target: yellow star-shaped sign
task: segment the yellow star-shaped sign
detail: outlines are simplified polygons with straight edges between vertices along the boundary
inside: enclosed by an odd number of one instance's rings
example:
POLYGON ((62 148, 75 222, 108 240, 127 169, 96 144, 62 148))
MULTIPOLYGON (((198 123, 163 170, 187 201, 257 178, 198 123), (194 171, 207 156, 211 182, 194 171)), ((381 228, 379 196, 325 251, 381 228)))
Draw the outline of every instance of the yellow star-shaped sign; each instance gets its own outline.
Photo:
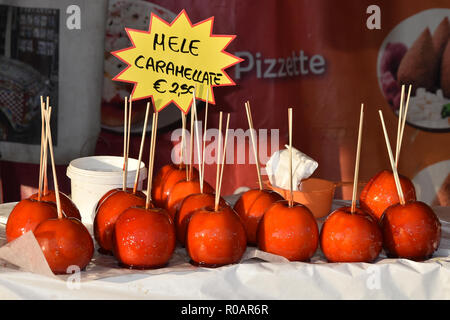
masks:
MULTIPOLYGON (((131 47, 116 51, 111 53, 129 66, 112 79, 135 84, 132 93, 132 100, 151 98, 156 111, 160 111, 173 101, 183 112, 187 113, 192 103, 194 90, 197 99, 206 101, 208 87, 211 93, 213 87, 235 85, 234 81, 223 70, 243 60, 225 51, 226 47, 236 37, 231 35, 212 35, 214 16, 208 19, 193 25, 184 9, 170 24, 152 13, 148 32, 125 28, 132 43, 131 47)), ((215 104, 214 95, 209 93, 209 103, 215 104)))

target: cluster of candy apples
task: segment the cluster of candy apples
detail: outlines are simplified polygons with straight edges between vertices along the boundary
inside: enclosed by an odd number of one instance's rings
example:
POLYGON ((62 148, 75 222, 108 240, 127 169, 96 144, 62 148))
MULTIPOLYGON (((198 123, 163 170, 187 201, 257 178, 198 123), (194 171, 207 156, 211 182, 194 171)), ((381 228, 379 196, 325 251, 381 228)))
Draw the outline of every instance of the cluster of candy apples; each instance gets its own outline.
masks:
MULTIPOLYGON (((340 208, 329 215, 322 228, 320 238, 322 251, 328 260, 334 262, 371 262, 377 258, 383 246, 388 257, 397 258, 403 258, 420 261, 431 257, 438 248, 441 235, 441 226, 438 218, 431 208, 426 204, 417 200, 414 185, 407 177, 398 174, 397 169, 403 130, 407 112, 403 112, 403 98, 404 86, 402 92, 397 139, 396 157, 395 162, 381 111, 379 112, 391 164, 392 171, 384 170, 376 174, 365 186, 360 195, 360 208, 355 208, 356 184, 354 184, 352 207, 340 208)), ((359 164, 360 136, 358 137, 357 168, 359 164)), ((361 111, 360 132, 361 132, 363 110, 361 111)), ((356 183, 358 169, 355 169, 355 181, 356 183)))
POLYGON ((56 274, 65 274, 70 266, 78 266, 82 271, 87 266, 93 256, 94 246, 93 241, 87 229, 81 222, 81 217, 79 211, 75 205, 66 195, 59 191, 55 169, 50 124, 51 107, 48 106, 48 100, 45 105, 41 98, 42 126, 39 191, 27 199, 21 200, 13 209, 8 218, 6 226, 6 235, 8 243, 30 231, 34 234, 52 271, 56 274), (47 179, 47 148, 50 152, 55 190, 48 190, 47 179))
MULTIPOLYGON (((133 268, 156 268, 166 265, 169 261, 175 248, 177 237, 186 248, 194 264, 209 266, 218 266, 236 262, 240 260, 246 248, 246 237, 244 228, 239 217, 234 211, 220 196, 220 184, 223 172, 223 166, 217 165, 216 190, 203 180, 202 167, 197 170, 192 165, 168 165, 163 167, 153 180, 153 164, 155 145, 157 117, 154 113, 150 153, 147 194, 126 188, 110 191, 102 197, 97 206, 94 224, 94 235, 102 253, 114 255, 122 266, 133 268)), ((191 112, 191 134, 196 116, 195 103, 191 112)), ((184 133, 186 118, 182 113, 184 133)), ((220 131, 222 120, 222 113, 220 113, 220 131)), ((193 133, 191 139, 191 149, 193 145, 193 133)), ((219 151, 217 160, 221 160, 219 151)), ((227 129, 229 121, 228 114, 227 129)))

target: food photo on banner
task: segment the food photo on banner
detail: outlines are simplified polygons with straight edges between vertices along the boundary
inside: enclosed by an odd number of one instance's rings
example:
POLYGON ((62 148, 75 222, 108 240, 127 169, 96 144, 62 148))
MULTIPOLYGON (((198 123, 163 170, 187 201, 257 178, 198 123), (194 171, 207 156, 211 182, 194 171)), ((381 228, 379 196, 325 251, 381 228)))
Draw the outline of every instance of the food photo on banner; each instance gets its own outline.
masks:
POLYGON ((413 1, 291 1, 95 0, 0 0, 0 280, 1 299, 183 299, 170 310, 174 316, 276 316, 280 308, 256 300, 325 299, 349 300, 449 299, 450 245, 450 5, 447 0, 413 1), (250 300, 234 306, 223 301, 231 299, 250 300), (215 306, 197 300, 223 300, 215 306))

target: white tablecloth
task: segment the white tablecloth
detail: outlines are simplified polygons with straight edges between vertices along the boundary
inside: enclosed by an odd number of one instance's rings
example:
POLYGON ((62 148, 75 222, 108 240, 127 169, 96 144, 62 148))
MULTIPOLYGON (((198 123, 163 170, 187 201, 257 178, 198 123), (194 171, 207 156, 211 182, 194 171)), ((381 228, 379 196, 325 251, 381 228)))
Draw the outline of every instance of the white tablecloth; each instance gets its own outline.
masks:
MULTIPOLYGON (((424 262, 418 262, 402 259, 387 259, 382 255, 374 264, 360 263, 326 263, 319 249, 311 263, 291 262, 270 262, 250 258, 255 255, 271 261, 277 261, 277 257, 266 257, 256 250, 251 248, 246 251, 246 260, 238 264, 215 269, 199 268, 189 265, 183 248, 177 248, 171 268, 166 270, 138 271, 119 269, 112 257, 103 257, 96 253, 90 266, 78 275, 51 277, 23 271, 8 263, 0 263, 0 299, 450 299, 450 207, 439 207, 434 208, 442 223, 442 235, 441 246, 432 259, 424 262)), ((4 224, 13 204, 0 205, 0 246, 5 243, 4 224)), ((343 205, 343 201, 334 201, 333 208, 343 205)))

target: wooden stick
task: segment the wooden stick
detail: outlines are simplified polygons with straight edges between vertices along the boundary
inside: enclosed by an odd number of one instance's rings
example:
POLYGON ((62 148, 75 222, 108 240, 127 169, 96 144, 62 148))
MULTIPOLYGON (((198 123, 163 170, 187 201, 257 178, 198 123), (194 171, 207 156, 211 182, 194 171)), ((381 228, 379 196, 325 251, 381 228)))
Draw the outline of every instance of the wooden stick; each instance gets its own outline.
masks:
POLYGON ((403 205, 405 204, 404 195, 401 186, 396 166, 395 165, 393 156, 391 148, 389 141, 389 138, 386 129, 382 112, 383 111, 379 110, 379 115, 380 117, 385 139, 389 157, 391 165, 393 172, 395 182, 398 194, 400 200, 400 204, 403 205))
MULTIPOLYGON (((204 180, 202 179, 203 175, 201 163, 202 158, 201 153, 202 151, 200 145, 200 136, 197 123, 196 125, 195 123, 195 130, 196 140, 197 150, 199 174, 200 181, 204 180)), ((195 90, 194 88, 193 95, 193 109, 194 123, 198 121, 197 116, 197 112, 195 94, 195 90)), ((200 193, 203 193, 203 185, 204 184, 200 183, 200 193)))
POLYGON ((204 170, 205 158, 206 138, 207 125, 208 109, 209 91, 209 87, 207 87, 207 94, 205 111, 204 128, 203 136, 202 152, 202 165, 201 163, 202 171, 202 175, 200 181, 200 185, 202 190, 203 190, 204 180, 204 170))
POLYGON ((398 150, 398 157, 396 160, 396 166, 397 168, 398 164, 401 148, 403 137, 404 130, 405 128, 406 120, 408 109, 412 85, 409 85, 408 93, 405 106, 404 105, 403 118, 402 123, 400 136, 398 150))
POLYGON ((46 114, 46 126, 48 143, 50 154, 52 168, 53 174, 53 178, 55 193, 56 201, 58 216, 59 219, 63 218, 63 214, 61 205, 59 189, 57 178, 56 171, 54 156, 52 141, 52 138, 50 125, 51 111, 52 107, 49 107, 46 114))
POLYGON ((126 168, 126 163, 127 143, 127 133, 128 113, 128 100, 126 96, 125 99, 124 118, 124 135, 123 158, 124 161, 123 166, 123 185, 122 190, 126 192, 126 188, 127 180, 125 166, 126 168))
POLYGON ((191 106, 191 112, 190 117, 191 115, 190 121, 191 119, 190 128, 190 143, 189 170, 189 175, 187 181, 190 181, 192 178, 193 171, 194 153, 194 123, 195 117, 193 112, 193 108, 191 106))
POLYGON ((181 145, 180 150, 180 161, 179 168, 181 171, 184 160, 185 143, 185 139, 186 121, 186 116, 183 111, 181 111, 182 127, 181 145))
POLYGON ((222 149, 223 150, 222 155, 222 162, 220 170, 220 176, 218 189, 216 189, 216 197, 218 193, 218 197, 215 198, 215 212, 216 210, 217 212, 219 203, 221 191, 222 181, 223 176, 226 153, 226 152, 228 133, 230 114, 228 114, 227 117, 227 121, 226 125, 225 136, 224 145, 222 149))
POLYGON ((149 115, 150 103, 148 102, 146 107, 146 111, 143 129, 138 159, 138 164, 133 190, 133 194, 135 194, 137 190, 138 182, 140 174, 140 163, 141 165, 143 151, 146 133, 147 129, 148 115, 149 115))
POLYGON ((293 207, 293 187, 292 166, 292 108, 288 108, 288 116, 289 136, 289 160, 290 158, 289 165, 289 188, 290 186, 289 193, 289 199, 288 204, 289 202, 289 207, 293 207))
POLYGON ((40 96, 41 102, 41 136, 40 157, 39 177, 38 194, 38 201, 41 201, 42 195, 42 188, 43 168, 43 154, 45 139, 45 105, 43 100, 43 96, 40 96))
POLYGON ((250 104, 248 100, 245 104, 246 111, 250 130, 252 143, 253 147, 254 157, 255 157, 257 173, 260 191, 261 190, 263 189, 259 159, 257 149, 257 145, 255 135, 252 118, 250 106, 250 104))
POLYGON ((216 182, 215 191, 216 189, 215 198, 215 210, 216 212, 218 208, 218 204, 220 197, 218 193, 219 188, 220 172, 220 164, 222 145, 222 120, 223 114, 221 111, 219 114, 219 124, 218 141, 218 145, 216 151, 217 152, 216 159, 216 182))
POLYGON ((403 112, 403 107, 404 95, 405 87, 403 84, 401 87, 401 94, 399 110, 398 117, 397 136, 396 145, 396 147, 395 162, 397 166, 399 149, 400 139, 401 128, 403 112))
POLYGON ((149 163, 149 171, 147 185, 146 205, 145 208, 148 209, 151 201, 151 197, 152 181, 153 173, 154 155, 156 138, 157 124, 158 116, 158 112, 154 112, 156 113, 153 113, 152 125, 152 129, 150 142, 149 163))
MULTIPOLYGON (((189 180, 189 168, 187 158, 188 157, 187 152, 188 151, 187 149, 186 136, 184 139, 183 149, 184 147, 184 152, 185 154, 184 159, 186 159, 185 163, 186 179, 188 182, 189 180)), ((185 127, 183 132, 187 131, 186 130, 187 124, 187 117, 185 114, 185 127)))
POLYGON ((128 119, 127 132, 127 144, 126 148, 125 167, 125 191, 127 187, 128 163, 129 155, 130 135, 131 129, 132 109, 132 102, 131 95, 128 101, 129 101, 128 119))
POLYGON ((351 213, 354 213, 356 209, 356 203, 357 189, 359 172, 360 156, 361 145, 362 137, 363 126, 364 110, 364 104, 361 104, 360 117, 359 127, 358 134, 357 150, 355 164, 354 180, 353 185, 352 203, 351 206, 351 213))
MULTIPOLYGON (((45 135, 45 140, 44 153, 43 158, 44 156, 43 175, 43 194, 44 196, 48 194, 48 172, 47 174, 48 168, 48 157, 47 136, 47 132, 45 135)), ((46 103, 45 110, 48 110, 49 106, 49 96, 47 96, 46 99, 46 103)))

